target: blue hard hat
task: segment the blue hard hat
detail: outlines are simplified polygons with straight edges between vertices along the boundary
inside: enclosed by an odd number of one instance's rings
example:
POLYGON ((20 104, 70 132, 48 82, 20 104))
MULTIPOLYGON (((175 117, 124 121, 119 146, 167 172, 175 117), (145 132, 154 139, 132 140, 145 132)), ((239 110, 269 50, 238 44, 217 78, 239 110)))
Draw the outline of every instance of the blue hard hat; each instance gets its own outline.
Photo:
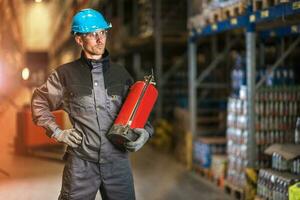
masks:
POLYGON ((81 10, 74 15, 72 22, 72 34, 80 33, 84 33, 93 32, 102 29, 108 29, 112 27, 111 23, 108 23, 105 19, 101 13, 95 10, 88 8, 89 9, 85 9, 81 10))

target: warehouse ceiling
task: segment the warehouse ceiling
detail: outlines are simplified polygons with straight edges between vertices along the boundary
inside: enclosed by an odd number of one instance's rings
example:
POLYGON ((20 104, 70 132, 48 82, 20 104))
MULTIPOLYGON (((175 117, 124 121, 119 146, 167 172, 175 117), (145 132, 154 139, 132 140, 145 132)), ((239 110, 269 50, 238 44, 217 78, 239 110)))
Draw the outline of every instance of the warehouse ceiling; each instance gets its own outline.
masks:
POLYGON ((67 9, 71 6, 72 2, 71 0, 67 0, 63 1, 59 0, 25 0, 20 2, 19 8, 20 10, 20 21, 23 39, 24 44, 24 48, 29 51, 47 51, 53 39, 54 34, 57 30, 60 20, 63 20, 63 16, 65 9, 67 9))

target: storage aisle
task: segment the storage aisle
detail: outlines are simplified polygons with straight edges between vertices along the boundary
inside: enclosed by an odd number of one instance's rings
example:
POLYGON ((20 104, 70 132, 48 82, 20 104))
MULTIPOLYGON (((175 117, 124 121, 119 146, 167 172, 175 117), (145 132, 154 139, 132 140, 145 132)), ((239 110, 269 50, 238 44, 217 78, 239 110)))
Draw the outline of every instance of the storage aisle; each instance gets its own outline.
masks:
POLYGON ((199 175, 195 175, 191 172, 187 172, 182 165, 176 162, 172 157, 165 154, 162 154, 146 146, 142 151, 135 154, 132 158, 133 170, 134 170, 135 184, 138 200, 202 200, 223 200, 230 199, 220 190, 219 190, 209 182, 199 177, 199 175))

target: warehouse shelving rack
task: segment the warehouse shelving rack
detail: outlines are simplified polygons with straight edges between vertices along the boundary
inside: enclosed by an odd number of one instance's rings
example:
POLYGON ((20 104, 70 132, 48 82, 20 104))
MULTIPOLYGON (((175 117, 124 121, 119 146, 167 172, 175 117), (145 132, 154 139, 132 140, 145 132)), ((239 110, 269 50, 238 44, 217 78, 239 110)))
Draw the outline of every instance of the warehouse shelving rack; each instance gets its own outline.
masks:
MULTIPOLYGON (((299 24, 299 20, 294 20, 291 24, 289 21, 300 14, 300 1, 294 1, 292 2, 279 4, 262 10, 252 11, 251 1, 248 2, 246 14, 215 23, 191 30, 188 45, 188 61, 189 93, 189 128, 194 137, 197 131, 196 125, 197 115, 197 88, 201 86, 202 77, 206 76, 209 72, 213 70, 224 56, 224 53, 220 54, 216 58, 207 68, 204 72, 197 77, 197 63, 196 59, 197 53, 197 41, 202 38, 215 35, 220 33, 232 31, 238 29, 245 29, 246 45, 247 91, 248 111, 248 127, 249 131, 247 147, 248 150, 247 155, 249 155, 249 167, 254 167, 255 165, 256 146, 255 141, 255 126, 254 121, 255 117, 254 108, 254 102, 255 92, 262 84, 266 79, 266 77, 261 80, 258 84, 255 83, 256 67, 256 37, 264 38, 276 36, 281 37, 291 35, 299 35, 300 29, 299 24)), ((300 36, 290 45, 269 69, 273 70, 277 68, 282 62, 295 48, 300 42, 300 36)), ((229 51, 230 46, 225 49, 225 51, 229 51)), ((191 4, 189 6, 190 9, 191 4)))
MULTIPOLYGON (((159 97, 155 107, 155 114, 156 118, 166 117, 166 113, 175 106, 173 99, 174 94, 171 88, 177 84, 177 81, 170 81, 174 76, 178 75, 178 71, 181 71, 186 61, 187 56, 184 48, 188 37, 186 33, 185 26, 177 25, 178 20, 173 19, 177 12, 184 10, 186 3, 183 1, 177 5, 173 4, 170 6, 171 1, 165 0, 157 0, 153 1, 149 1, 153 4, 153 33, 145 35, 140 35, 138 32, 139 26, 137 21, 138 15, 137 1, 132 1, 132 10, 134 10, 131 24, 132 30, 129 37, 123 43, 125 50, 122 52, 115 51, 114 54, 116 59, 125 61, 127 66, 131 66, 131 72, 136 75, 135 79, 142 79, 145 72, 146 73, 150 73, 152 67, 155 71, 155 78, 159 92, 159 97), (169 56, 167 50, 175 47, 181 51, 178 51, 176 56, 169 56), (165 28, 170 25, 171 25, 171 28, 165 28), (168 93, 172 93, 173 94, 168 96, 168 93), (166 96, 170 98, 162 98, 166 96), (169 65, 173 67, 168 68, 169 65)), ((117 2, 120 8, 125 0, 117 2)), ((120 19, 125 17, 119 14, 120 19)), ((126 14, 126 9, 122 15, 126 14)), ((186 16, 183 21, 186 22, 186 16)))

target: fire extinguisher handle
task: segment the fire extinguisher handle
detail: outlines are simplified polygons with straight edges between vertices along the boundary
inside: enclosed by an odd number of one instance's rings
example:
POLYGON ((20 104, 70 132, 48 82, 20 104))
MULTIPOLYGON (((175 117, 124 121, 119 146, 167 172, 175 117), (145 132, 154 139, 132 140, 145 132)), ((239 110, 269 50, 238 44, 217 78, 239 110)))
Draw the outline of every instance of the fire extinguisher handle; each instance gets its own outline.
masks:
POLYGON ((151 73, 151 74, 147 76, 144 77, 144 82, 145 80, 146 84, 151 84, 156 85, 156 83, 154 78, 153 67, 151 73))

